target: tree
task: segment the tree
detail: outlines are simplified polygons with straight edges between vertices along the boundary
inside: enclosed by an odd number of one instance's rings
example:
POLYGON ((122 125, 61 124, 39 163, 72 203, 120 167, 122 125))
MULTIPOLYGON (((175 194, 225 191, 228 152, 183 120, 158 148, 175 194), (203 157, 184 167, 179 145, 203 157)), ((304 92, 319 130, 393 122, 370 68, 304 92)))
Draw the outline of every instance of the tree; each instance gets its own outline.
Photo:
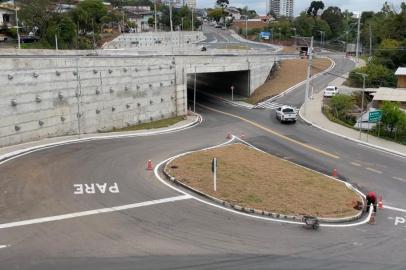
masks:
POLYGON ((312 1, 310 6, 307 11, 307 14, 313 16, 314 18, 318 15, 318 11, 321 10, 325 9, 323 8, 325 7, 323 2, 321 1, 312 1))
POLYGON ((222 8, 222 9, 226 8, 229 4, 229 0, 216 0, 216 4, 222 8))
POLYGON ((76 43, 76 25, 69 16, 65 15, 59 16, 54 15, 49 21, 42 41, 47 43, 50 47, 55 47, 55 35, 58 39, 58 47, 61 49, 71 49, 75 47, 76 43))
POLYGON ((338 7, 330 6, 322 13, 321 18, 328 23, 329 27, 331 30, 333 36, 339 36, 343 29, 343 18, 344 18, 340 8, 338 7))
POLYGON ((382 114, 382 123, 386 129, 390 132, 390 136, 392 136, 394 130, 399 124, 400 126, 404 125, 405 114, 400 108, 400 106, 398 102, 394 102, 384 101, 382 108, 381 106, 382 114))
POLYGON ((99 24, 102 23, 102 18, 108 14, 108 10, 102 2, 98 0, 85 0, 80 2, 77 6, 73 11, 73 18, 79 24, 81 28, 87 31, 92 31, 94 30, 98 32, 99 28, 99 24))
POLYGON ((363 78, 358 73, 363 73, 368 75, 366 78, 366 87, 381 87, 379 86, 388 87, 396 87, 396 79, 393 71, 380 64, 372 62, 366 65, 366 66, 358 68, 350 72, 349 77, 349 81, 352 86, 357 87, 362 87, 363 83, 363 78))
POLYGON ((216 9, 211 9, 208 13, 208 17, 216 21, 217 22, 219 22, 222 17, 223 17, 223 13, 222 9, 218 8, 214 8, 216 9))
POLYGON ((355 104, 355 101, 353 96, 343 94, 339 94, 332 97, 331 100, 330 104, 332 109, 335 114, 336 118, 342 119, 343 117, 347 112, 349 110, 353 108, 355 104))
POLYGON ((21 10, 19 12, 19 17, 21 24, 25 26, 27 32, 30 32, 34 27, 38 27, 38 34, 42 36, 45 31, 46 26, 47 28, 47 23, 51 16, 48 11, 48 6, 51 2, 48 0, 34 0, 32 1, 20 1, 21 6, 21 10))

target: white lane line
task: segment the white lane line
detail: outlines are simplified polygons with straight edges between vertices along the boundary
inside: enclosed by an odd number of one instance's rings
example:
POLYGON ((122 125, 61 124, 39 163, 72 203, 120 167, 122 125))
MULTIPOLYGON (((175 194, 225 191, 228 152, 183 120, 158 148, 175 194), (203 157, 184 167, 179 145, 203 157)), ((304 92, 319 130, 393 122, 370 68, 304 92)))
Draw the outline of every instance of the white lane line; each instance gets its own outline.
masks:
POLYGON ((385 209, 387 209, 397 211, 406 213, 406 209, 403 209, 395 207, 385 205, 384 208, 385 209))
POLYGON ((92 210, 72 213, 54 216, 40 218, 20 221, 8 223, 0 224, 0 229, 29 225, 48 222, 68 219, 99 214, 126 210, 136 208, 153 205, 166 203, 179 201, 189 199, 192 197, 189 195, 181 195, 177 196, 168 198, 149 201, 144 202, 125 205, 106 208, 92 210))
POLYGON ((377 170, 369 167, 367 167, 366 170, 370 171, 375 173, 382 174, 382 171, 377 170))
POLYGON ((406 182, 406 179, 398 177, 391 177, 394 179, 402 182, 406 182))
POLYGON ((8 245, 0 245, 0 249, 2 249, 10 246, 8 245))
MULTIPOLYGON (((217 208, 230 213, 247 217, 255 219, 275 222, 291 224, 303 225, 305 223, 298 221, 294 221, 277 219, 266 217, 261 216, 257 216, 250 214, 242 212, 213 203, 207 201, 199 198, 188 193, 177 187, 175 187, 162 178, 159 173, 159 168, 164 164, 182 156, 195 152, 213 149, 226 145, 237 139, 233 134, 231 139, 221 144, 203 149, 195 151, 191 151, 180 154, 169 158, 161 162, 155 166, 154 171, 155 177, 163 184, 174 190, 175 190, 183 194, 188 195, 195 200, 207 205, 217 208)), ((370 220, 372 213, 373 207, 370 207, 370 210, 366 218, 356 223, 344 224, 319 224, 323 227, 344 228, 353 227, 362 225, 366 224, 370 220)), ((358 190, 353 187, 354 190, 365 198, 365 195, 358 190)), ((257 148, 256 148, 260 151, 265 153, 267 153, 257 148)), ((341 182, 341 180, 336 180, 341 182)))
POLYGON ((361 167, 361 164, 355 162, 351 162, 351 165, 359 167, 361 167))

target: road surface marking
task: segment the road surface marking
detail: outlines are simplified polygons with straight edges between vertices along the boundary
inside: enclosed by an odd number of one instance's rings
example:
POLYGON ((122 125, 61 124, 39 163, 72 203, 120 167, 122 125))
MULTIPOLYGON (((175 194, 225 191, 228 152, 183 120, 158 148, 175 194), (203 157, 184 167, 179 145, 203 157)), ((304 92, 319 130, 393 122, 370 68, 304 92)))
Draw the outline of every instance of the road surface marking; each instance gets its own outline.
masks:
POLYGON ((385 204, 384 209, 388 209, 390 210, 402 212, 406 213, 406 209, 403 209, 399 208, 386 205, 385 204))
POLYGON ((98 193, 102 194, 106 193, 106 191, 109 193, 119 193, 119 190, 118 185, 115 181, 114 183, 108 186, 107 182, 102 184, 97 183, 85 184, 73 184, 73 193, 74 195, 83 194, 94 194, 98 193))
POLYGON ((382 174, 382 171, 377 170, 369 167, 367 167, 366 170, 370 171, 375 173, 382 174))
POLYGON ((394 179, 402 182, 406 182, 406 179, 405 179, 398 177, 391 177, 394 179))
POLYGON ((297 144, 303 147, 311 150, 320 154, 322 154, 331 158, 338 159, 340 159, 340 157, 317 148, 304 143, 302 143, 288 137, 268 128, 261 125, 257 123, 242 117, 230 113, 224 112, 204 105, 198 104, 202 107, 212 111, 216 112, 233 117, 239 119, 256 127, 274 135, 281 138, 293 143, 297 144))
POLYGON ((361 164, 355 162, 351 162, 352 165, 359 167, 361 167, 361 164))
POLYGON ((0 229, 16 227, 35 224, 68 219, 99 214, 120 211, 142 207, 179 201, 188 199, 192 198, 191 196, 186 194, 187 195, 182 195, 168 198, 149 201, 138 203, 131 204, 112 207, 92 210, 72 213, 54 216, 40 218, 20 221, 8 223, 0 224, 0 229))
POLYGON ((0 245, 0 249, 2 249, 8 247, 10 245, 0 245))

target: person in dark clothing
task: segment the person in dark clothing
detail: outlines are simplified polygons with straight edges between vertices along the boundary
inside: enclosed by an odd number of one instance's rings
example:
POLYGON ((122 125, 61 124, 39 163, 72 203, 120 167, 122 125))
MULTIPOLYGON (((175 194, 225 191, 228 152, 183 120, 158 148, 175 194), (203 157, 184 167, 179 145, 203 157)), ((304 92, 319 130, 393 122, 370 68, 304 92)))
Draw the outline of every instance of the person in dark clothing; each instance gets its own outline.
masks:
POLYGON ((369 208, 372 203, 373 206, 373 210, 375 214, 377 211, 377 200, 376 193, 374 192, 368 192, 366 196, 367 206, 366 210, 368 211, 366 212, 369 212, 369 208))

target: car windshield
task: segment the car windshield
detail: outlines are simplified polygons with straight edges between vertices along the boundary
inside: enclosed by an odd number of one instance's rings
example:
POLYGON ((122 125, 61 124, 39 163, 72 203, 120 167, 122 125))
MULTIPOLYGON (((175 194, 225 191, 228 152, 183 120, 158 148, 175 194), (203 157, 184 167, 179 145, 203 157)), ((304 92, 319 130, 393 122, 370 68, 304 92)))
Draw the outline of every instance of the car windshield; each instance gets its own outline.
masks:
POLYGON ((292 113, 294 112, 294 110, 290 108, 287 108, 283 110, 283 112, 292 113))

